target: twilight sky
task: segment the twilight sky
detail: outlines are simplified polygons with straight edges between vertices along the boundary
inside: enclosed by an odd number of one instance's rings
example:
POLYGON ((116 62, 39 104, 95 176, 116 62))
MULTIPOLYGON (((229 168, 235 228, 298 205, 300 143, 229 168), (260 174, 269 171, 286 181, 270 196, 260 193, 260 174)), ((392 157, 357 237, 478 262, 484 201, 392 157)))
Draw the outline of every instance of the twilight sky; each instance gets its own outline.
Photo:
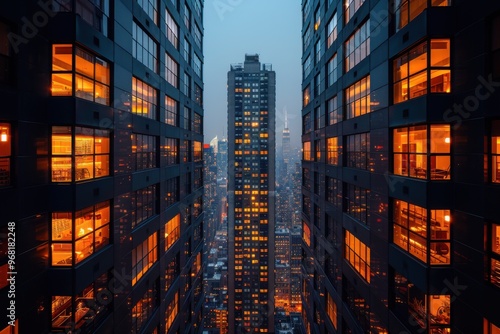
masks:
POLYGON ((231 64, 244 62, 245 54, 260 54, 260 63, 271 63, 276 74, 276 118, 277 144, 281 146, 281 135, 284 125, 284 114, 287 109, 292 148, 300 146, 301 122, 301 0, 205 0, 204 11, 204 125, 205 142, 207 143, 216 136, 222 138, 223 134, 227 135, 227 74, 231 64))

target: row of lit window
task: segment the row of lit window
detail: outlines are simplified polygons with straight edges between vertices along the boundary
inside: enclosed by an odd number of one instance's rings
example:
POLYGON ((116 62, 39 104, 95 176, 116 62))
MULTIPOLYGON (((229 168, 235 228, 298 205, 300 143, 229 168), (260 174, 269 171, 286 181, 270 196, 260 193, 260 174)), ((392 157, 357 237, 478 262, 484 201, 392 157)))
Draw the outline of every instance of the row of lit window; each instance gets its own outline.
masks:
MULTIPOLYGON (((449 124, 437 125, 425 125, 393 129, 393 173, 398 175, 435 180, 450 180, 451 129, 449 124)), ((346 166, 366 169, 370 169, 370 148, 369 133, 346 136, 346 166)), ((342 147, 338 145, 338 137, 331 137, 326 140, 327 164, 338 165, 339 155, 342 151, 342 147)), ((500 166, 497 162, 500 145, 500 136, 492 136, 492 182, 499 182, 499 175, 500 166)), ((303 160, 312 161, 311 142, 306 140, 303 144, 303 160)), ((321 158, 321 146, 316 145, 316 162, 321 158)), ((500 122, 493 122, 494 132, 500 127, 500 122)))
MULTIPOLYGON (((68 182, 85 180, 108 176, 110 172, 110 132, 106 130, 100 130, 80 127, 54 126, 52 130, 52 157, 51 161, 53 182, 68 182)), ((132 155, 134 159, 134 170, 157 167, 157 154, 156 137, 139 134, 132 134, 132 155)), ((10 139, 10 126, 8 124, 0 126, 4 141, 0 140, 0 168, 4 167, 7 173, 10 169, 10 139)), ((177 139, 165 138, 165 144, 161 146, 162 156, 165 163, 178 163, 177 158, 179 154, 179 145, 177 139)), ((202 143, 198 141, 192 141, 193 161, 201 161, 203 157, 202 143)), ((189 142, 183 141, 183 162, 190 162, 189 149, 189 142)))
MULTIPOLYGON (((424 42, 414 47, 393 61, 393 103, 398 103, 430 93, 449 93, 451 89, 450 46, 450 39, 434 39, 424 42)), ((370 76, 368 75, 345 89, 344 94, 345 118, 348 119, 360 116, 371 112, 373 107, 370 96, 370 76)), ((335 54, 327 66, 329 78, 328 82, 330 86, 336 79, 336 59, 335 54)), ((303 106, 306 107, 312 99, 310 85, 303 90, 303 106)), ((315 95, 319 96, 319 74, 315 80, 315 95)), ((335 115, 334 121, 329 120, 328 124, 333 124, 341 120, 341 115, 335 115)), ((346 64, 358 63, 355 51, 353 61, 346 64)), ((359 53, 366 55, 368 51, 359 53)), ((353 43, 353 49, 358 44, 353 43)), ((359 48, 363 45, 360 41, 359 48)))

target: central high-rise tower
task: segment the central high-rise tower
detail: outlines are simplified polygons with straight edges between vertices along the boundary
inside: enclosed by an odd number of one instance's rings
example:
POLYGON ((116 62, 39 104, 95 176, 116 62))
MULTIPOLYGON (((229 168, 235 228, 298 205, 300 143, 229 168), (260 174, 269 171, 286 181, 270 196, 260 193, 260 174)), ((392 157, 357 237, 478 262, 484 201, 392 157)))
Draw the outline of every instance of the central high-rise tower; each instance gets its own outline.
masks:
POLYGON ((229 333, 254 332, 274 332, 273 310, 274 290, 274 275, 275 157, 275 73, 270 65, 259 63, 259 55, 246 55, 244 64, 232 65, 228 75, 228 205, 228 261, 229 277, 228 290, 229 300, 228 311, 229 333))

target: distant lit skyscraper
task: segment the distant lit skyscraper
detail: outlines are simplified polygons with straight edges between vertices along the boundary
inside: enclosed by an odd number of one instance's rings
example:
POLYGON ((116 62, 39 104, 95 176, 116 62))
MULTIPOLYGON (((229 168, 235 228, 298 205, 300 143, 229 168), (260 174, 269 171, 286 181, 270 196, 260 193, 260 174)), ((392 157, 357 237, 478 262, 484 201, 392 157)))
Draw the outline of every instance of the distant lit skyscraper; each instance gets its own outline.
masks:
POLYGON ((259 55, 246 55, 244 64, 232 65, 228 75, 228 154, 229 158, 228 179, 228 269, 229 273, 228 290, 229 300, 228 311, 229 333, 254 332, 274 332, 274 250, 275 200, 274 196, 275 186, 275 73, 270 65, 259 63, 259 55))
POLYGON ((282 153, 283 161, 285 165, 285 174, 287 171, 287 169, 290 159, 291 150, 290 145, 290 131, 288 127, 288 116, 286 110, 285 112, 285 123, 282 135, 282 153))
POLYGON ((275 297, 275 306, 278 311, 278 309, 288 313, 290 311, 291 301, 291 292, 290 288, 291 280, 291 269, 290 264, 291 258, 290 235, 290 230, 287 228, 276 228, 275 231, 275 297))
POLYGON ((223 140, 218 140, 217 145, 217 160, 218 170, 217 177, 218 179, 227 180, 228 156, 228 143, 226 138, 221 139, 223 140))

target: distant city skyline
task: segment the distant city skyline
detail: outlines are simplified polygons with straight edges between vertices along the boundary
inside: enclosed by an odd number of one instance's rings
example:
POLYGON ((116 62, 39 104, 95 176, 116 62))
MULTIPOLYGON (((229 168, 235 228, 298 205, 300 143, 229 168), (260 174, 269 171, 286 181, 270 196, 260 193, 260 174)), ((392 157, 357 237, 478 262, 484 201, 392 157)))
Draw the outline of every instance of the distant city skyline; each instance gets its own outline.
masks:
POLYGON ((276 110, 277 147, 281 145, 281 137, 284 126, 285 110, 288 114, 288 120, 291 136, 291 148, 296 149, 300 148, 301 121, 301 0, 253 0, 251 1, 234 1, 229 3, 218 1, 206 3, 204 11, 204 114, 204 142, 209 143, 216 135, 220 139, 227 138, 227 74, 230 64, 242 63, 242 59, 245 54, 259 54, 261 63, 271 63, 276 74, 277 99, 276 110), (260 24, 254 24, 257 19, 260 24))

